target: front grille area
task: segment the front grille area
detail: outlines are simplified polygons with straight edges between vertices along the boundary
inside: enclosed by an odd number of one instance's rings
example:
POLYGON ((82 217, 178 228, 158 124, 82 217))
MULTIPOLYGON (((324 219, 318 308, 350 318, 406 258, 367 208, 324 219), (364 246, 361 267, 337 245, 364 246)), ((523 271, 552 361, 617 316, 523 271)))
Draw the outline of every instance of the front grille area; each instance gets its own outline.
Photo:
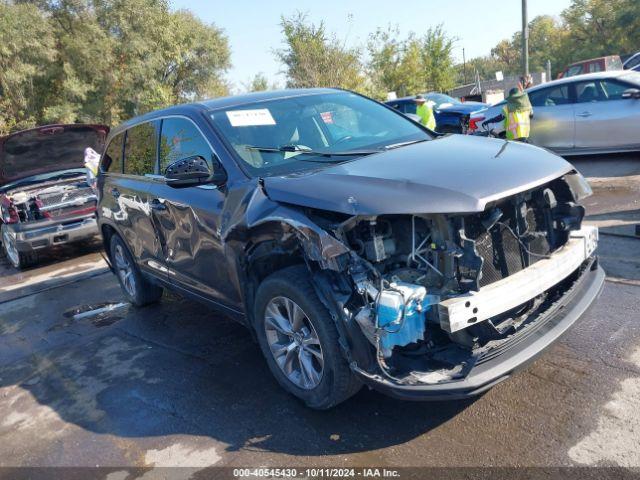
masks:
POLYGON ((484 286, 499 280, 526 268, 523 250, 517 239, 511 234, 507 228, 498 225, 493 229, 491 233, 486 232, 481 240, 482 247, 478 248, 478 252, 483 259, 482 276, 480 282, 480 286, 484 286))
POLYGON ((92 189, 88 186, 78 185, 77 188, 70 188, 60 191, 43 192, 37 196, 40 202, 39 211, 50 217, 59 217, 76 214, 82 211, 87 211, 92 208, 95 208, 96 202, 96 196, 92 189))
POLYGON ((88 186, 84 187, 80 187, 63 191, 59 191, 48 193, 45 192, 38 195, 38 199, 40 200, 42 207, 47 207, 74 201, 83 197, 88 197, 94 195, 91 187, 88 186))
POLYGON ((525 203, 520 209, 510 208, 505 208, 499 222, 488 231, 481 227, 478 219, 472 219, 468 222, 467 235, 474 239, 477 253, 483 260, 480 279, 478 283, 480 288, 507 277, 524 269, 542 259, 552 251, 547 238, 547 231, 545 218, 543 212, 535 209, 533 205, 525 203), (523 218, 517 219, 517 210, 523 218), (520 237, 520 241, 515 237, 514 233, 520 237))

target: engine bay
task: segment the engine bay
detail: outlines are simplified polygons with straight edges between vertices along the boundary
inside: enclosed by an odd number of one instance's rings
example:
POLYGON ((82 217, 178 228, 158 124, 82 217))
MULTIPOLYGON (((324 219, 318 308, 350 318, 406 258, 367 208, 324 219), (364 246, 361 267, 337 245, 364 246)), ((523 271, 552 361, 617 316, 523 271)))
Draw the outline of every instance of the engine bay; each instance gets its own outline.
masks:
POLYGON ((439 305, 444 300, 478 292, 483 288, 508 278, 552 256, 566 245, 573 232, 580 230, 585 211, 576 202, 588 194, 569 174, 545 185, 492 203, 481 213, 450 215, 443 214, 362 216, 344 218, 338 223, 322 218, 325 227, 351 249, 347 270, 353 292, 344 306, 345 314, 356 323, 375 351, 376 362, 386 377, 396 383, 437 382, 462 376, 483 354, 519 334, 559 295, 570 286, 570 280, 558 284, 518 306, 476 324, 473 316, 467 325, 454 331, 446 327, 439 305))
POLYGON ((97 198, 94 191, 87 182, 83 174, 68 180, 42 183, 38 185, 12 189, 4 194, 4 199, 2 203, 2 214, 4 223, 23 223, 83 213, 89 213, 90 208, 95 210, 97 198))

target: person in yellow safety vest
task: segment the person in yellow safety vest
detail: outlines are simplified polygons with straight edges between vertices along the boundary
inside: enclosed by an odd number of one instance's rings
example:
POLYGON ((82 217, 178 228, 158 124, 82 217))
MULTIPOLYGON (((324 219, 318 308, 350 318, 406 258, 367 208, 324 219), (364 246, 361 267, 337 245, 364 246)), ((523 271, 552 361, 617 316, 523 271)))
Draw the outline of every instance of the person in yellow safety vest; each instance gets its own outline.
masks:
POLYGON ((481 126, 485 127, 491 123, 504 122, 505 134, 507 139, 527 142, 530 135, 530 121, 533 116, 533 110, 527 93, 517 88, 512 88, 509 92, 506 103, 501 113, 495 117, 484 121, 481 126))
POLYGON ((427 127, 429 129, 435 131, 436 129, 436 121, 431 104, 427 102, 423 95, 418 94, 413 101, 417 104, 416 113, 420 118, 420 123, 427 127))

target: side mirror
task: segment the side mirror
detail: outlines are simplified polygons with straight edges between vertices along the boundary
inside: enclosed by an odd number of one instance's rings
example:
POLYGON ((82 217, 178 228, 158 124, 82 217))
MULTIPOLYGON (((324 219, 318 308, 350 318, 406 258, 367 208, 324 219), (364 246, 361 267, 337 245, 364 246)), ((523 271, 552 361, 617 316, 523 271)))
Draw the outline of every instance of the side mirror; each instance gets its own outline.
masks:
POLYGON ((629 88, 622 93, 622 98, 625 99, 640 99, 640 89, 634 88, 629 88))
POLYGON ((206 160, 201 156, 191 156, 171 163, 165 170, 164 175, 166 183, 171 186, 176 188, 201 185, 213 183, 213 184, 220 185, 226 181, 227 177, 226 173, 220 164, 214 159, 216 169, 212 172, 206 160))

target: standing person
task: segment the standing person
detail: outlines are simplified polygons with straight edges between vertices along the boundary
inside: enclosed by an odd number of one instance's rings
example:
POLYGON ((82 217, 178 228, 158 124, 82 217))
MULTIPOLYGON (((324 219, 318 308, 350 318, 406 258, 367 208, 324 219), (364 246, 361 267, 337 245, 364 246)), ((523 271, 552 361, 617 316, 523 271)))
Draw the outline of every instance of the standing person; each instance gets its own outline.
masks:
POLYGON ((100 160, 100 155, 96 151, 89 147, 84 150, 84 165, 87 170, 87 182, 92 188, 96 189, 96 180, 98 172, 98 168, 100 160))
POLYGON ((436 129, 436 122, 432 107, 430 103, 426 101, 423 95, 420 94, 415 97, 414 102, 417 104, 416 113, 420 118, 420 122, 429 129, 435 131, 436 129))
POLYGON ((486 127, 487 124, 503 121, 507 140, 515 140, 527 143, 530 133, 530 120, 533 115, 533 110, 527 93, 515 87, 509 91, 506 104, 503 108, 502 113, 490 119, 484 121, 481 126, 486 127))

